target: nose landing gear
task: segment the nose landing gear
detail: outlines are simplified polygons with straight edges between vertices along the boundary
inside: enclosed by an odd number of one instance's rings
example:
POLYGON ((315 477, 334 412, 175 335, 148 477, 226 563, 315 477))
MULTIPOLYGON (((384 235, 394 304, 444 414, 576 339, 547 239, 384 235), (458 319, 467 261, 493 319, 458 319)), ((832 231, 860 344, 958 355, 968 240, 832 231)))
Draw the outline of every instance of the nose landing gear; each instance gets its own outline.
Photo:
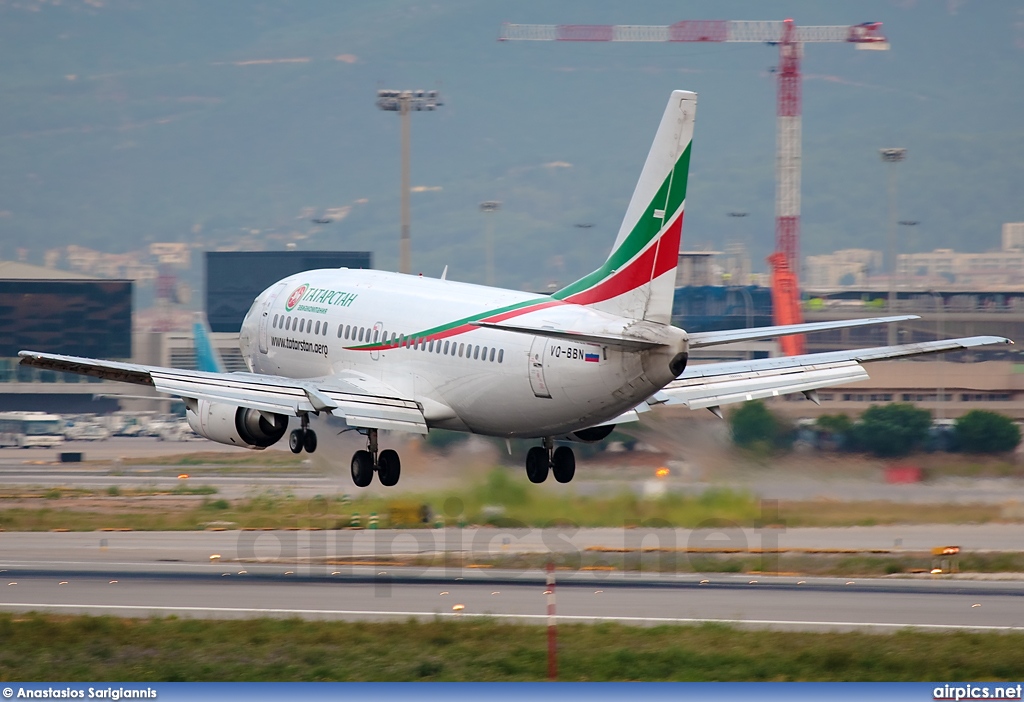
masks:
POLYGON ((547 479, 549 471, 554 475, 555 480, 561 483, 568 483, 573 479, 575 472, 575 458, 573 450, 569 447, 562 446, 555 449, 552 438, 548 437, 544 439, 544 445, 532 447, 527 453, 526 462, 526 472, 530 481, 537 484, 542 483, 547 479))
POLYGON ((367 449, 356 451, 352 457, 351 466, 351 473, 354 484, 358 487, 366 487, 372 482, 373 474, 376 470, 381 485, 392 487, 398 483, 401 471, 401 465, 398 453, 390 448, 378 452, 378 429, 365 429, 367 440, 367 449))
POLYGON ((296 454, 300 453, 304 450, 309 453, 315 452, 317 447, 317 437, 315 431, 309 428, 309 419, 308 414, 301 415, 301 428, 293 430, 289 436, 289 447, 292 452, 296 454))

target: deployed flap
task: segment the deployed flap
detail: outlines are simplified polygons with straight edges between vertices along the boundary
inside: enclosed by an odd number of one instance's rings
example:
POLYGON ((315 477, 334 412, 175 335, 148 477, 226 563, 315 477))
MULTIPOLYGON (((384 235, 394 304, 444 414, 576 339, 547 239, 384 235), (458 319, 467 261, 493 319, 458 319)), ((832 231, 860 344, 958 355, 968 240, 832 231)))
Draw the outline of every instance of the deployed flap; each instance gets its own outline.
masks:
POLYGON ((773 397, 838 385, 843 385, 868 379, 868 373, 856 362, 848 361, 840 364, 748 372, 717 376, 712 379, 696 378, 675 381, 659 393, 659 399, 667 405, 682 404, 692 409, 709 408, 733 403, 773 397))
POLYGON ((697 333, 689 334, 689 348, 696 348, 745 341, 763 339, 835 329, 919 319, 918 315, 898 316, 835 321, 773 326, 697 333))
POLYGON ((326 411, 345 420, 350 427, 389 429, 425 434, 428 430, 421 409, 415 401, 405 398, 381 382, 353 372, 337 377, 301 379, 250 373, 212 373, 22 351, 21 364, 57 371, 84 374, 105 379, 151 386, 160 392, 181 397, 200 399, 293 416, 304 413, 326 411))

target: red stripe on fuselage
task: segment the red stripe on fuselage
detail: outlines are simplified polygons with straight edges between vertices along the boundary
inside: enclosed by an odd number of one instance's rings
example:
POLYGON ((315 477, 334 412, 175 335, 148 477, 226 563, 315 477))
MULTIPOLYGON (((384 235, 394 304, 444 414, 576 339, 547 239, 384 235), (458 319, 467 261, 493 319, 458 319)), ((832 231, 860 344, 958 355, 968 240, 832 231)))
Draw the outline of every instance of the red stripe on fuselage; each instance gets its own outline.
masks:
POLYGON ((567 297, 566 302, 584 305, 605 301, 621 295, 647 284, 654 279, 676 267, 678 263, 678 256, 683 218, 683 211, 669 226, 657 241, 626 266, 601 283, 589 289, 567 297))

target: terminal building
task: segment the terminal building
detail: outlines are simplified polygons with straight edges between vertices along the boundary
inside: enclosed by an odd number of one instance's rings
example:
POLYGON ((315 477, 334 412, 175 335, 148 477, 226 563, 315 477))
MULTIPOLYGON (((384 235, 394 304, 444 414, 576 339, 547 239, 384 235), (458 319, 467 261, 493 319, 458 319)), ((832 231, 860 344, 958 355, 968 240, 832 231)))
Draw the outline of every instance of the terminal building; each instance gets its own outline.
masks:
POLYGON ((27 350, 125 360, 133 359, 132 338, 133 281, 98 279, 84 275, 12 262, 0 262, 0 411, 33 410, 56 412, 108 412, 118 409, 117 401, 103 396, 124 389, 123 385, 79 376, 23 367, 18 364, 18 351, 27 350))
MULTIPOLYGON (((133 283, 129 280, 112 280, 18 263, 0 263, 0 410, 38 410, 63 413, 103 413, 119 409, 169 409, 172 403, 146 388, 21 367, 16 354, 24 349, 106 358, 188 369, 197 366, 191 330, 157 331, 133 330, 133 283), (119 395, 149 396, 152 400, 122 399, 119 395)), ((819 391, 820 407, 800 397, 775 400, 775 407, 794 417, 834 413, 857 414, 873 404, 896 401, 913 402, 941 418, 954 418, 973 408, 990 409, 1024 421, 1024 359, 1018 346, 1001 346, 869 365, 870 379, 851 386, 819 391)), ((920 319, 900 323, 895 330, 898 344, 988 333, 1024 342, 1024 289, 974 290, 953 286, 926 291, 901 288, 891 306, 885 289, 847 286, 809 289, 804 314, 807 322, 901 314, 919 314, 920 319)), ((212 340, 229 370, 246 370, 237 345, 239 327, 255 296, 278 279, 303 270, 334 267, 369 268, 372 262, 369 252, 209 252, 207 258, 205 302, 213 333, 212 340)), ((675 297, 673 323, 692 332, 770 325, 771 321, 771 291, 764 286, 723 284, 711 274, 711 252, 690 252, 675 297)), ((808 353, 887 344, 887 329, 880 325, 808 335, 808 353)), ((763 357, 779 353, 774 341, 713 347, 693 354, 691 363, 763 357)))

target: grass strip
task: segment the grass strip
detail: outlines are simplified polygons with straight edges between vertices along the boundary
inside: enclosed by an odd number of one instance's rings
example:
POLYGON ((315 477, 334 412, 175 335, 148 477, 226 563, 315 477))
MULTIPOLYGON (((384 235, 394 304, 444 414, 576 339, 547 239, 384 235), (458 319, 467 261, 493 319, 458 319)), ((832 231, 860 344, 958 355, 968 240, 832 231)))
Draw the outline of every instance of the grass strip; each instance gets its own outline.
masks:
MULTIPOLYGON (((111 617, 0 614, 0 676, 4 680, 61 681, 396 681, 419 680, 460 681, 527 681, 544 679, 546 672, 546 628, 483 620, 369 623, 261 619, 255 620, 122 619, 111 617)), ((605 624, 559 626, 559 674, 564 681, 825 681, 1018 680, 1024 677, 1024 634, 899 632, 891 634, 742 631, 719 625, 640 627, 605 624)))
POLYGON ((954 524, 1021 521, 1022 512, 1013 504, 911 504, 880 501, 844 503, 826 500, 762 502, 748 492, 713 487, 700 493, 669 492, 659 497, 644 497, 629 491, 583 495, 531 484, 517 471, 497 467, 481 480, 461 490, 352 497, 342 494, 304 498, 268 491, 236 499, 211 499, 212 487, 181 484, 167 491, 110 487, 101 492, 56 487, 27 493, 19 489, 0 496, 5 504, 0 514, 0 530, 31 531, 58 529, 77 531, 114 527, 142 530, 196 530, 214 522, 232 528, 303 528, 336 529, 350 526, 356 514, 360 526, 368 526, 369 516, 376 513, 380 527, 434 527, 440 521, 448 526, 477 524, 508 528, 563 526, 628 528, 632 527, 733 528, 771 525, 828 527, 897 524, 954 524), (181 499, 160 499, 167 494, 181 499))

